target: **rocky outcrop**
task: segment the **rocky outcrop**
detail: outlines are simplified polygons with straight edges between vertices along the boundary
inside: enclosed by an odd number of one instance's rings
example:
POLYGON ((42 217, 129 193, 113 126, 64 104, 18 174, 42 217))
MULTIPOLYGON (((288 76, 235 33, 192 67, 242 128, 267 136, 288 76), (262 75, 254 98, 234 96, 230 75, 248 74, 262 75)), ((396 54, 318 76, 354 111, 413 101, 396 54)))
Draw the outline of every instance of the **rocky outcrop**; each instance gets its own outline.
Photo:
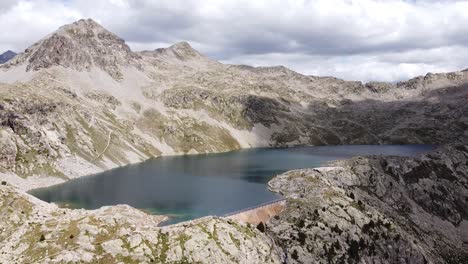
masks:
MULTIPOLYGON (((186 41, 182 41, 182 42, 177 43, 167 48, 159 48, 155 50, 153 55, 159 56, 172 57, 182 61, 186 61, 196 59, 202 58, 202 56, 199 52, 192 48, 190 44, 186 41)), ((145 52, 143 53, 150 54, 152 53, 151 52, 145 52)))
POLYGON ((441 148, 435 152, 416 158, 371 156, 336 162, 331 167, 291 171, 275 178, 268 184, 272 190, 284 194, 288 199, 286 206, 282 213, 267 224, 267 231, 283 249, 289 263, 317 263, 321 262, 342 263, 466 263, 468 259, 468 239, 466 229, 468 222, 468 146, 461 144, 454 144, 441 148))
POLYGON ((1 64, 5 63, 14 58, 17 54, 14 52, 9 50, 7 51, 2 54, 0 54, 0 64, 1 64))
POLYGON ((74 262, 85 263, 280 263, 279 254, 272 241, 264 234, 252 227, 226 219, 208 217, 189 222, 167 227, 156 227, 167 218, 163 216, 153 216, 124 205, 103 208, 93 211, 60 209, 53 205, 39 201, 6 185, 0 185, 0 263, 70 263, 74 262))

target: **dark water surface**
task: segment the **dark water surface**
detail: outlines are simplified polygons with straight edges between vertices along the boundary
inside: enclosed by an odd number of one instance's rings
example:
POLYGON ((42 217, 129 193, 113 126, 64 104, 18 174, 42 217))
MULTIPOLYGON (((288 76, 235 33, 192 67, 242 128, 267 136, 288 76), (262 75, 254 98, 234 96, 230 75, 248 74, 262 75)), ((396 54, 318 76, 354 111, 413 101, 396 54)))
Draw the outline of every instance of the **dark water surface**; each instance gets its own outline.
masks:
POLYGON ((164 157, 152 159, 142 163, 118 168, 90 176, 80 178, 58 185, 46 188, 33 190, 30 193, 42 200, 62 204, 75 208, 95 209, 106 205, 127 204, 157 214, 164 214, 173 216, 170 223, 183 221, 209 215, 222 215, 237 210, 280 198, 277 194, 268 191, 266 183, 277 174, 293 169, 317 167, 325 165, 329 161, 361 155, 388 155, 411 156, 432 150, 434 145, 349 145, 345 146, 300 147, 273 149, 250 149, 218 154, 164 157))

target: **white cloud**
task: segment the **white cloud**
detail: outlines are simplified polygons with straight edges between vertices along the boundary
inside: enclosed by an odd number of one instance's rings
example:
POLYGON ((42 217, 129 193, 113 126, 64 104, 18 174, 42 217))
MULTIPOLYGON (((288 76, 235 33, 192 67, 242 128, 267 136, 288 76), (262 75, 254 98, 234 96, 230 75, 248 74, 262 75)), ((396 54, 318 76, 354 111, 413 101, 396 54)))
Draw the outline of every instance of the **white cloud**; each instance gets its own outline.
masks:
POLYGON ((373 81, 388 81, 392 82, 407 79, 430 72, 449 72, 468 68, 468 47, 458 46, 448 47, 430 49, 423 49, 411 50, 403 52, 392 52, 365 54, 359 54, 344 56, 335 56, 311 55, 300 53, 277 53, 257 55, 246 55, 223 61, 224 63, 235 64, 244 64, 256 66, 277 65, 283 65, 302 73, 310 75, 323 76, 336 76, 348 80, 373 81))
POLYGON ((0 3, 0 13, 5 11, 9 9, 14 6, 17 2, 18 1, 12 0, 2 0, 0 3))
POLYGON ((228 62, 261 65, 275 65, 282 64, 303 73, 321 75, 332 75, 346 79, 369 80, 398 80, 430 71, 434 72, 467 68, 468 26, 468 1, 338 0, 227 0, 223 1, 167 0, 152 1, 148 0, 68 0, 8 1, 0 3, 0 22, 3 26, 3 36, 0 40, 0 49, 11 49, 20 50, 61 25, 83 17, 91 17, 125 39, 134 50, 151 49, 186 39, 210 57, 228 62))
POLYGON ((5 50, 9 49, 17 51, 21 51, 41 38, 55 30, 64 24, 72 22, 82 16, 79 11, 64 6, 62 3, 43 0, 37 1, 20 1, 13 5, 6 12, 0 13, 0 25, 2 25, 2 37, 0 40, 0 49, 5 50))

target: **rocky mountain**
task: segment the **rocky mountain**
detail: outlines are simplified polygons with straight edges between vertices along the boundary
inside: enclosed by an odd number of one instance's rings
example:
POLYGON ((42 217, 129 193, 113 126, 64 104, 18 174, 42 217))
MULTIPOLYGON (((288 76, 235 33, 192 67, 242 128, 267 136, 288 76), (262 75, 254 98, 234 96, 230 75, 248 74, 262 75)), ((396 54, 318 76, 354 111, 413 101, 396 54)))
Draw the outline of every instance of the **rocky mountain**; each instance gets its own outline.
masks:
POLYGON ((115 79, 121 78, 122 74, 120 71, 122 66, 133 64, 137 64, 138 55, 134 54, 122 39, 108 31, 92 20, 81 20, 72 24, 64 26, 33 45, 24 52, 11 61, 7 67, 12 67, 18 65, 22 65, 26 66, 26 71, 37 71, 41 69, 47 69, 56 66, 82 71, 95 67, 105 72, 115 79))
POLYGON ((1 64, 5 63, 13 58, 17 55, 16 53, 10 50, 7 51, 0 55, 0 64, 1 64))
POLYGON ((0 204, 0 263, 98 262, 173 263, 201 262, 218 263, 307 263, 311 262, 352 263, 467 263, 468 153, 466 145, 468 134, 468 70, 449 73, 429 74, 396 84, 372 82, 366 83, 346 81, 331 77, 306 76, 282 67, 253 67, 242 65, 226 65, 210 59, 195 50, 186 41, 151 51, 133 52, 124 41, 89 18, 64 26, 36 43, 0 67, 0 204), (151 216, 127 206, 108 207, 93 211, 61 209, 33 198, 20 190, 55 184, 77 177, 162 155, 222 152, 240 148, 297 145, 356 144, 390 144, 413 143, 450 144, 433 153, 417 158, 381 157, 362 157, 335 163, 333 167, 288 172, 272 180, 270 188, 287 196, 286 209, 267 224, 264 234, 253 227, 222 218, 210 217, 170 227, 156 227, 164 216, 151 216))
POLYGON ((335 162, 331 167, 290 171, 274 178, 269 184, 271 190, 282 193, 287 199, 285 209, 261 228, 251 226, 224 218, 209 217, 166 227, 157 227, 158 223, 164 220, 165 216, 152 216, 127 206, 104 207, 93 211, 62 209, 34 198, 3 182, 0 186, 0 222, 2 230, 0 234, 0 262, 5 263, 243 263, 468 263, 468 146, 463 144, 450 144, 431 153, 414 158, 370 156, 335 162))
POLYGON ((36 43, 10 61, 0 66, 0 115, 1 119, 0 158, 0 177, 24 189, 57 183, 65 180, 162 155, 219 152, 242 148, 271 146, 345 144, 441 143, 467 140, 468 110, 465 102, 468 98, 468 71, 436 74, 429 74, 396 84, 351 82, 329 77, 306 76, 282 67, 254 67, 223 64, 205 57, 185 42, 154 51, 132 52, 124 41, 89 18, 64 26, 36 43))
POLYGON ((269 184, 271 189, 281 193, 288 197, 286 209, 277 217, 267 224, 267 232, 283 250, 288 263, 468 263, 468 149, 465 144, 446 145, 435 152, 415 158, 371 156, 336 162, 333 167, 290 171, 273 179, 269 184))

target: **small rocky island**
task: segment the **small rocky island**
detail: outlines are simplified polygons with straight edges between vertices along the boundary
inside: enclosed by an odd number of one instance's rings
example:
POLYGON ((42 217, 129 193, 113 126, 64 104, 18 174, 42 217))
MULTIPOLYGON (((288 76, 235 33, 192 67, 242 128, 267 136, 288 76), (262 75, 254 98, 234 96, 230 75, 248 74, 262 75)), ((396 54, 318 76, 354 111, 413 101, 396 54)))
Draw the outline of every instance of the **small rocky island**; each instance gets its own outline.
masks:
POLYGON ((62 27, 0 66, 0 263, 360 263, 468 263, 468 70, 426 75, 399 83, 355 82, 334 78, 302 75, 284 67, 253 67, 242 65, 226 65, 205 57, 185 42, 154 51, 132 52, 125 41, 88 18, 62 27), (76 210, 61 208, 30 196, 25 190, 57 184, 79 177, 159 156, 223 152, 242 148, 305 145, 342 145, 347 144, 439 144, 438 150, 416 157, 367 156, 334 162, 327 167, 289 171, 272 179, 268 187, 286 198, 282 212, 258 226, 222 217, 208 217, 165 227, 158 226, 167 217, 148 214, 125 205, 105 207, 95 210, 76 210))

